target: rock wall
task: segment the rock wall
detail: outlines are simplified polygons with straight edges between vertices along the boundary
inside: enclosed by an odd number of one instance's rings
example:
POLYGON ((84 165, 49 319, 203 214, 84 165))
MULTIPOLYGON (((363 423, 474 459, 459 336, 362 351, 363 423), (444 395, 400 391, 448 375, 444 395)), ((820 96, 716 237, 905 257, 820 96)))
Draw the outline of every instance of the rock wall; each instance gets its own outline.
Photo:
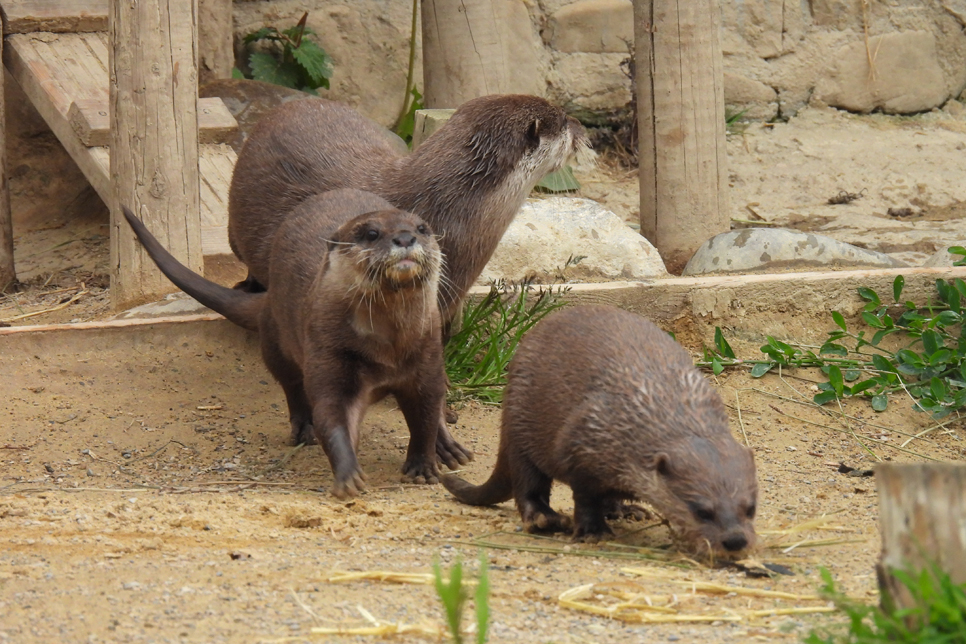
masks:
MULTIPOLYGON (((763 120, 791 116, 811 100, 858 112, 877 110, 895 113, 927 111, 960 94, 966 85, 966 0, 721 0, 726 102, 732 112, 744 110, 747 118, 763 120)), ((632 0, 493 0, 525 7, 530 22, 507 26, 515 38, 530 38, 518 48, 527 60, 518 75, 519 91, 541 94, 575 112, 610 112, 624 107, 630 99, 630 80, 623 63, 633 42, 632 0)), ((411 0, 235 0, 235 40, 264 25, 292 26, 306 9, 310 12, 309 22, 336 63, 330 96, 350 103, 385 125, 393 122, 401 105, 407 65, 411 0)), ((417 63, 417 86, 422 83, 417 63)))

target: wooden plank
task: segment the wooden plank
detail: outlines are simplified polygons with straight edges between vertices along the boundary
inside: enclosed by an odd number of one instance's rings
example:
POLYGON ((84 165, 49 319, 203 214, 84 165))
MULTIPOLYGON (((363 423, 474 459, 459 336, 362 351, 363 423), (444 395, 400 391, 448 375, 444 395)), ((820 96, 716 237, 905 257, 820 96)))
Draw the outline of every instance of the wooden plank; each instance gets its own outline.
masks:
POLYGON ((109 0, 3 0, 0 10, 3 16, 4 34, 39 32, 89 32, 106 31, 108 27, 107 16, 109 5, 109 0))
MULTIPOLYGON (((73 159, 106 204, 110 198, 109 172, 103 169, 98 159, 97 148, 87 148, 76 136, 67 118, 70 105, 77 96, 68 92, 77 90, 78 80, 72 78, 60 67, 51 68, 49 62, 42 57, 41 50, 52 56, 50 42, 62 39, 77 39, 80 43, 68 44, 70 50, 75 52, 89 49, 86 43, 78 34, 14 34, 5 39, 3 55, 4 64, 73 159)), ((89 92, 79 92, 85 96, 89 92)))
MULTIPOLYGON (((7 180, 5 128, 6 124, 5 114, 4 89, 2 79, 0 77, 0 293, 11 292, 17 288, 17 281, 14 258, 13 230, 9 196, 9 189, 7 180)), ((0 33, 0 55, 3 47, 2 33, 0 33)))
MULTIPOLYGON (((109 146, 111 137, 109 104, 107 100, 87 99, 77 99, 71 105, 68 112, 68 119, 74 131, 83 143, 89 147, 109 146)), ((238 128, 237 122, 220 98, 199 98, 198 105, 199 143, 206 144, 224 143, 232 137, 238 128)))
POLYGON ((203 254, 206 256, 232 253, 228 240, 228 192, 234 166, 238 157, 231 146, 206 144, 200 148, 201 229, 203 254))

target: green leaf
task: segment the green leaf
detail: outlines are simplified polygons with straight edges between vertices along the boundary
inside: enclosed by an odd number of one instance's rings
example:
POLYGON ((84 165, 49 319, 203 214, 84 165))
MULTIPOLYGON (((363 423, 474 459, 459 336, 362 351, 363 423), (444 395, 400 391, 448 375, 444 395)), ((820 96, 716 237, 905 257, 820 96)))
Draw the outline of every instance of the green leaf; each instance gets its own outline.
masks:
POLYGON ((253 52, 249 58, 249 62, 254 79, 296 89, 298 82, 298 68, 293 64, 280 62, 272 55, 262 52, 253 52))
POLYGON ((904 277, 901 275, 897 275, 893 282, 893 291, 894 301, 898 303, 900 300, 901 295, 904 285, 904 277))
POLYGON ((279 34, 276 28, 272 27, 264 27, 254 32, 250 33, 244 37, 244 43, 249 44, 264 39, 269 39, 275 41, 280 40, 279 34))
POLYGON ((490 589, 488 575, 488 561, 485 552, 481 550, 478 582, 475 594, 475 601, 477 620, 477 644, 485 644, 487 640, 488 625, 490 612, 488 602, 490 589))
POLYGON ((865 287, 858 287, 858 294, 864 299, 872 303, 876 306, 881 305, 881 301, 877 293, 873 290, 869 288, 865 287))
POLYGON ((876 346, 880 343, 883 338, 890 334, 891 330, 885 329, 876 332, 870 342, 871 346, 876 346))
POLYGON ((315 87, 327 86, 328 79, 333 76, 332 60, 314 41, 303 39, 300 47, 292 50, 292 55, 295 60, 304 70, 315 87))
POLYGON ((934 353, 944 346, 943 338, 934 330, 928 330, 923 332, 921 338, 924 351, 928 356, 934 353))
POLYGON ((941 402, 945 400, 947 391, 945 383, 939 377, 933 377, 930 381, 930 391, 937 402, 941 402))
POLYGON ((852 382, 856 380, 860 377, 861 373, 858 369, 848 369, 844 372, 843 376, 846 382, 852 382))
POLYGON ((829 367, 829 382, 838 397, 842 396, 844 384, 841 369, 835 365, 829 367))
POLYGON ((851 395, 855 396, 877 385, 876 379, 868 379, 855 384, 851 388, 851 395))
POLYGON ((813 402, 819 405, 823 405, 829 402, 836 400, 837 397, 834 391, 825 391, 817 394, 813 397, 813 402))
POLYGON ((571 166, 567 165, 560 169, 547 175, 536 184, 536 187, 549 192, 562 192, 575 191, 580 189, 580 185, 574 174, 571 166))
POLYGON ((832 311, 831 315, 832 315, 833 320, 843 331, 847 331, 846 323, 843 316, 840 312, 836 311, 832 311))
POLYGON ((888 405, 888 399, 886 394, 879 394, 872 397, 871 405, 874 410, 878 412, 885 411, 888 405))
MULTIPOLYGON (((730 345, 724 337, 719 326, 715 328, 714 342, 720 354, 725 357, 732 359, 736 358, 735 354, 730 345)), ((770 336, 768 341, 771 341, 770 336)))
POLYGON ((842 345, 830 342, 826 342, 819 350, 819 355, 836 355, 844 357, 848 355, 848 349, 842 345))
POLYGON ((872 361, 873 365, 877 370, 885 372, 894 372, 895 368, 893 364, 883 356, 875 353, 872 357, 872 361))
POLYGON ((242 71, 237 67, 233 67, 232 72, 232 79, 245 79, 245 77, 242 71))
POLYGON ((953 355, 951 350, 943 348, 929 356, 929 365, 933 367, 943 365, 949 362, 953 355))
POLYGON ((722 373, 724 368, 719 359, 716 356, 712 361, 712 370, 714 375, 718 375, 722 373))
POLYGON ((422 109, 423 105, 421 101, 422 95, 415 86, 411 90, 412 99, 407 112, 400 120, 396 128, 396 134, 402 138, 406 143, 411 145, 413 138, 415 118, 416 111, 422 109))
POLYGON ((860 315, 865 323, 874 328, 881 329, 886 327, 881 320, 877 316, 870 312, 865 311, 860 315))
POLYGON ((958 324, 962 321, 962 316, 955 311, 951 310, 943 311, 938 314, 935 319, 936 323, 942 326, 952 326, 958 324))
POLYGON ((760 362, 755 364, 752 368, 750 373, 751 377, 756 378, 760 378, 768 372, 775 366, 775 362, 760 362))

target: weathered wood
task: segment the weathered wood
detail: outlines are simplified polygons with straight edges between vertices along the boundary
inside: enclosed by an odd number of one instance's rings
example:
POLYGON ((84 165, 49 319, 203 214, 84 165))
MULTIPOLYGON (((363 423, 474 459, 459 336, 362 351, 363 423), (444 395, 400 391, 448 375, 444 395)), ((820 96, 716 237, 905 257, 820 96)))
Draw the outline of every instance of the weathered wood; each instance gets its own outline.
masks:
POLYGON ((636 76, 639 142, 640 216, 641 233, 656 246, 670 272, 678 274, 699 246, 709 238, 730 229, 725 132, 722 56, 719 42, 720 16, 717 0, 695 0, 688 2, 672 2, 668 0, 634 0, 636 76))
POLYGON ((431 108, 455 108, 467 100, 489 94, 507 93, 509 85, 511 58, 505 36, 508 28, 503 13, 504 0, 422 0, 421 12, 424 91, 424 106, 431 108))
POLYGON ((877 569, 883 608, 910 608, 916 605, 907 588, 890 572, 896 569, 911 571, 915 575, 934 564, 957 584, 966 582, 966 464, 931 463, 927 464, 879 464, 875 470, 876 485, 879 498, 882 551, 877 569))
POLYGON ((197 63, 194 46, 197 41, 197 20, 195 3, 176 0, 142 0, 136 3, 112 2, 109 20, 111 86, 110 91, 113 139, 110 148, 113 195, 109 202, 111 213, 111 289, 113 306, 118 309, 153 299, 173 289, 135 239, 120 210, 122 204, 132 209, 179 261, 198 273, 203 270, 200 216, 197 63))
POLYGON ((413 138, 412 136, 412 149, 414 150, 420 146, 424 141, 447 122, 455 111, 455 109, 424 109, 415 111, 413 138))
MULTIPOLYGON (((68 119, 75 133, 87 147, 109 146, 111 137, 109 105, 107 100, 102 101, 95 99, 82 99, 72 102, 68 112, 68 119)), ((202 144, 227 142, 239 128, 234 117, 220 98, 199 98, 198 105, 199 141, 202 144)))
MULTIPOLYGON (((7 292, 16 288, 17 282, 14 260, 13 232, 6 164, 5 113, 5 102, 2 70, 0 70, 0 293, 7 292)), ((3 33, 0 29, 0 56, 2 56, 3 44, 3 33)))
POLYGON ((198 32, 199 86, 214 80, 231 78, 234 65, 232 0, 198 0, 198 32))
POLYGON ((0 10, 2 10, 5 34, 40 32, 105 32, 108 27, 108 0, 3 0, 0 10))

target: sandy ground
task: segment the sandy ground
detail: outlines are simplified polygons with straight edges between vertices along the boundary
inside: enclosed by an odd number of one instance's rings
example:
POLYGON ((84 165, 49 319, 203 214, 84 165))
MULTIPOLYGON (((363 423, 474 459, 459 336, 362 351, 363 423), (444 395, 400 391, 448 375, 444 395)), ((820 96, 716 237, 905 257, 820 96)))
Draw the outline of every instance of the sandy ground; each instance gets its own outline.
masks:
MULTIPOLYGON (((473 560, 485 544, 492 580, 492 642, 703 642, 792 641, 823 616, 803 615, 748 618, 733 622, 646 625, 625 623, 561 607, 559 593, 584 584, 600 584, 589 602, 603 604, 608 583, 648 595, 658 605, 672 600, 683 613, 718 616, 753 609, 817 605, 811 601, 704 595, 669 580, 637 580, 621 568, 642 567, 678 579, 809 594, 818 586, 818 566, 827 566, 853 596, 874 599, 874 565, 878 552, 874 482, 836 472, 838 462, 865 469, 875 461, 848 431, 867 444, 878 459, 963 459, 962 424, 897 449, 907 436, 933 424, 898 398, 883 415, 858 402, 845 404, 846 418, 807 403, 816 374, 805 371, 755 380, 740 372, 722 374, 715 382, 729 409, 734 432, 755 449, 761 487, 757 527, 763 538, 756 558, 789 566, 795 575, 753 580, 734 568, 677 567, 647 558, 679 562, 666 528, 656 523, 618 522, 614 544, 594 547, 518 533, 519 517, 510 503, 493 508, 461 507, 439 486, 402 485, 397 481, 408 437, 401 415, 389 400, 374 407, 366 418, 360 458, 371 487, 361 498, 345 503, 330 497, 331 473, 319 447, 290 448, 283 396, 261 364, 252 337, 222 321, 164 329, 0 339, 1 398, 5 400, 0 445, 0 642, 232 642, 311 641, 313 626, 364 626, 360 608, 382 621, 442 627, 443 619, 431 587, 364 581, 337 584, 326 580, 334 570, 429 572, 433 558, 473 560), (830 514, 824 528, 793 534, 775 533, 830 514), (783 549, 805 539, 834 539, 834 545, 783 549)), ((496 457, 499 411, 471 406, 463 409, 454 433, 478 454, 463 475, 476 482, 485 479, 496 457)), ((558 487, 553 502, 564 511, 573 508, 568 489, 558 487)), ((370 637, 344 636, 330 641, 371 641, 370 637)), ((398 641, 439 641, 410 634, 398 641)))

